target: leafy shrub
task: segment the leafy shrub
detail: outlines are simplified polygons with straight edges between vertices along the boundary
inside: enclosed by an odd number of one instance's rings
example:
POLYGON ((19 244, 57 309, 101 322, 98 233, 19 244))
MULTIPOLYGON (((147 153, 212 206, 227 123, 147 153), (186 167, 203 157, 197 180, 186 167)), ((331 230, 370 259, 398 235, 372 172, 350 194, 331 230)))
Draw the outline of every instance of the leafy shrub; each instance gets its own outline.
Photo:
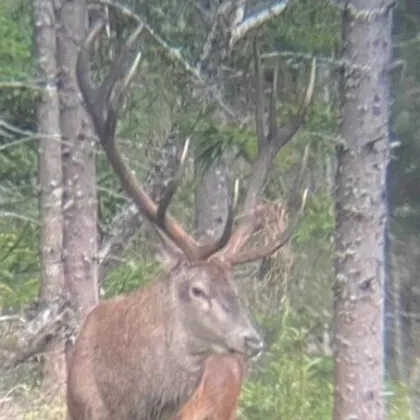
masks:
POLYGON ((333 390, 332 379, 332 361, 330 357, 311 357, 306 355, 301 345, 304 339, 305 333, 286 322, 282 324, 282 329, 276 340, 271 346, 264 359, 251 375, 250 379, 244 387, 241 399, 241 418, 247 420, 256 419, 277 420, 281 419, 306 420, 331 419, 333 390))

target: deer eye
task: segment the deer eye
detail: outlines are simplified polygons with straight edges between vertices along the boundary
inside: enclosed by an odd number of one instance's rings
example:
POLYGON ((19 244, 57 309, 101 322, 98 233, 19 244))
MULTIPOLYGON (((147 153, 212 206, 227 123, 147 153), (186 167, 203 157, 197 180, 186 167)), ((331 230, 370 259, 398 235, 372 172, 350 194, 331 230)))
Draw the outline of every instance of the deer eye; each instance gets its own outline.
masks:
POLYGON ((208 299, 207 295, 204 290, 197 286, 192 286, 191 291, 192 295, 196 298, 203 299, 208 299))

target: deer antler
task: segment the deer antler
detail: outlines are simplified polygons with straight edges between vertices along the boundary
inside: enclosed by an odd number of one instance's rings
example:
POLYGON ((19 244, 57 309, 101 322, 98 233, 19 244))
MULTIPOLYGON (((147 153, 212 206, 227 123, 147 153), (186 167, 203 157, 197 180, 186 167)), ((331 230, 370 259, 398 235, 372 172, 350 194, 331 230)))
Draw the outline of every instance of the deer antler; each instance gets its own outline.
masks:
MULTIPOLYGON (((241 251, 254 230, 256 221, 255 214, 259 198, 262 192, 267 175, 274 159, 278 152, 291 140, 303 123, 313 95, 316 71, 316 61, 313 59, 309 83, 304 100, 298 112, 286 125, 279 127, 277 123, 276 113, 277 103, 277 70, 274 74, 273 86, 271 95, 268 128, 268 134, 265 136, 263 119, 264 99, 260 58, 255 39, 254 42, 255 70, 257 90, 255 115, 259 154, 254 166, 252 179, 244 203, 246 215, 233 233, 227 245, 218 255, 232 264, 239 264, 259 259, 272 254, 289 240, 302 214, 307 195, 307 189, 302 195, 300 208, 296 213, 296 217, 286 230, 282 232, 268 245, 257 250, 241 251)), ((300 177, 301 179, 308 157, 308 148, 306 148, 301 164, 300 177)))
POLYGON ((141 24, 124 44, 119 55, 114 62, 108 75, 99 87, 94 87, 89 77, 89 62, 92 45, 106 25, 104 19, 98 19, 93 25, 82 45, 79 54, 76 67, 76 73, 78 82, 87 110, 91 117, 94 127, 111 165, 118 177, 124 189, 135 202, 148 220, 155 225, 176 244, 190 261, 205 259, 226 245, 231 233, 233 222, 233 214, 232 205, 230 205, 227 218, 222 235, 213 243, 201 246, 168 214, 167 210, 179 184, 184 171, 189 143, 189 138, 186 142, 177 174, 170 182, 166 191, 158 204, 150 198, 127 165, 115 142, 115 135, 118 116, 124 96, 135 74, 140 62, 141 54, 137 54, 128 71, 124 74, 124 68, 128 60, 131 48, 144 29, 141 24))

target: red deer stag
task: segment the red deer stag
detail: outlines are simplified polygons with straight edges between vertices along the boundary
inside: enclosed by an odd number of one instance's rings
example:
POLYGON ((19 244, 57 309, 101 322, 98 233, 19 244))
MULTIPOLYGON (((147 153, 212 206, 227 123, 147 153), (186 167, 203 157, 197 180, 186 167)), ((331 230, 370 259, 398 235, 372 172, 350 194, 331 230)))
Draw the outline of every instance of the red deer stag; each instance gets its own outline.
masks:
POLYGON ((98 89, 92 86, 89 76, 89 61, 92 45, 106 24, 100 19, 93 26, 80 49, 76 69, 77 78, 85 104, 107 157, 125 190, 137 204, 144 215, 166 241, 174 261, 170 270, 162 274, 148 285, 125 296, 101 302, 86 317, 73 349, 68 368, 67 399, 68 412, 70 420, 146 420, 166 418, 178 412, 196 390, 202 378, 211 377, 213 371, 205 368, 209 356, 244 358, 254 357, 262 351, 263 342, 237 292, 231 278, 231 272, 234 265, 261 258, 274 252, 290 238, 293 228, 289 227, 272 243, 256 251, 244 251, 243 247, 254 228, 253 212, 272 160, 279 149, 277 135, 262 148, 245 202, 247 214, 232 234, 233 210, 231 205, 222 235, 213 243, 202 246, 196 243, 168 213, 167 209, 179 183, 185 162, 185 149, 178 173, 159 203, 155 203, 146 193, 126 164, 116 145, 115 136, 118 115, 124 95, 139 63, 138 55, 128 71, 124 72, 133 44, 142 31, 141 27, 128 39, 114 63, 108 76, 98 89))

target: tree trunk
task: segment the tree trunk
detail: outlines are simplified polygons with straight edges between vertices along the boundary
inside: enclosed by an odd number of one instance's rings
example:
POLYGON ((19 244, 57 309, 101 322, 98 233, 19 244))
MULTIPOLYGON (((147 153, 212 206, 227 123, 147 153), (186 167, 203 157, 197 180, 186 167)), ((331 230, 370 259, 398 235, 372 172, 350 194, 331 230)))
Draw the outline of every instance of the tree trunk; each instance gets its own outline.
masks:
POLYGON ((389 3, 382 0, 353 0, 344 14, 343 41, 343 54, 346 64, 343 87, 342 124, 341 132, 344 144, 338 148, 338 166, 336 180, 336 238, 335 333, 335 387, 334 419, 384 419, 383 390, 383 334, 384 243, 387 211, 386 200, 386 173, 389 157, 388 133, 389 103, 388 93, 389 85, 388 74, 391 46, 391 11, 383 9, 389 3))
POLYGON ((63 141, 64 213, 65 226, 64 231, 64 269, 66 286, 70 293, 70 299, 75 310, 82 318, 98 301, 97 250, 97 210, 95 156, 95 143, 89 119, 83 108, 75 74, 75 68, 79 45, 85 34, 87 23, 86 0, 62 0, 57 2, 57 13, 60 23, 58 35, 58 58, 60 73, 60 113, 63 141))
MULTIPOLYGON (((229 194, 227 168, 223 161, 212 163, 202 170, 201 162, 195 161, 195 171, 197 182, 195 193, 195 217, 198 236, 203 241, 217 237, 221 234, 227 215, 229 200, 229 194)), ((208 86, 207 93, 204 97, 204 103, 212 102, 217 98, 225 98, 226 81, 223 73, 222 66, 227 64, 229 57, 229 45, 230 29, 234 25, 233 21, 236 14, 236 2, 227 2, 213 9, 213 24, 202 50, 200 61, 197 66, 200 70, 200 74, 208 86)), ((215 116, 220 126, 225 124, 232 118, 225 110, 219 109, 215 116)))
MULTIPOLYGON (((41 225, 40 236, 41 280, 40 301, 50 301, 55 297, 63 292, 64 284, 64 275, 62 261, 63 229, 62 200, 62 186, 61 135, 59 113, 59 104, 56 81, 57 70, 56 55, 56 24, 52 0, 35 0, 34 5, 35 40, 38 69, 38 78, 43 81, 43 95, 37 107, 37 118, 38 132, 40 136, 38 154, 38 173, 41 192, 39 201, 41 225)), ((44 365, 44 376, 50 379, 55 383, 59 383, 64 379, 65 367, 62 351, 62 343, 59 339, 51 341, 45 350, 47 355, 44 365)))
POLYGON ((206 240, 219 237, 222 233, 226 220, 228 207, 230 199, 229 194, 228 181, 225 163, 221 162, 212 165, 200 174, 200 169, 196 167, 195 171, 197 182, 195 197, 195 213, 197 237, 205 242, 206 240))

